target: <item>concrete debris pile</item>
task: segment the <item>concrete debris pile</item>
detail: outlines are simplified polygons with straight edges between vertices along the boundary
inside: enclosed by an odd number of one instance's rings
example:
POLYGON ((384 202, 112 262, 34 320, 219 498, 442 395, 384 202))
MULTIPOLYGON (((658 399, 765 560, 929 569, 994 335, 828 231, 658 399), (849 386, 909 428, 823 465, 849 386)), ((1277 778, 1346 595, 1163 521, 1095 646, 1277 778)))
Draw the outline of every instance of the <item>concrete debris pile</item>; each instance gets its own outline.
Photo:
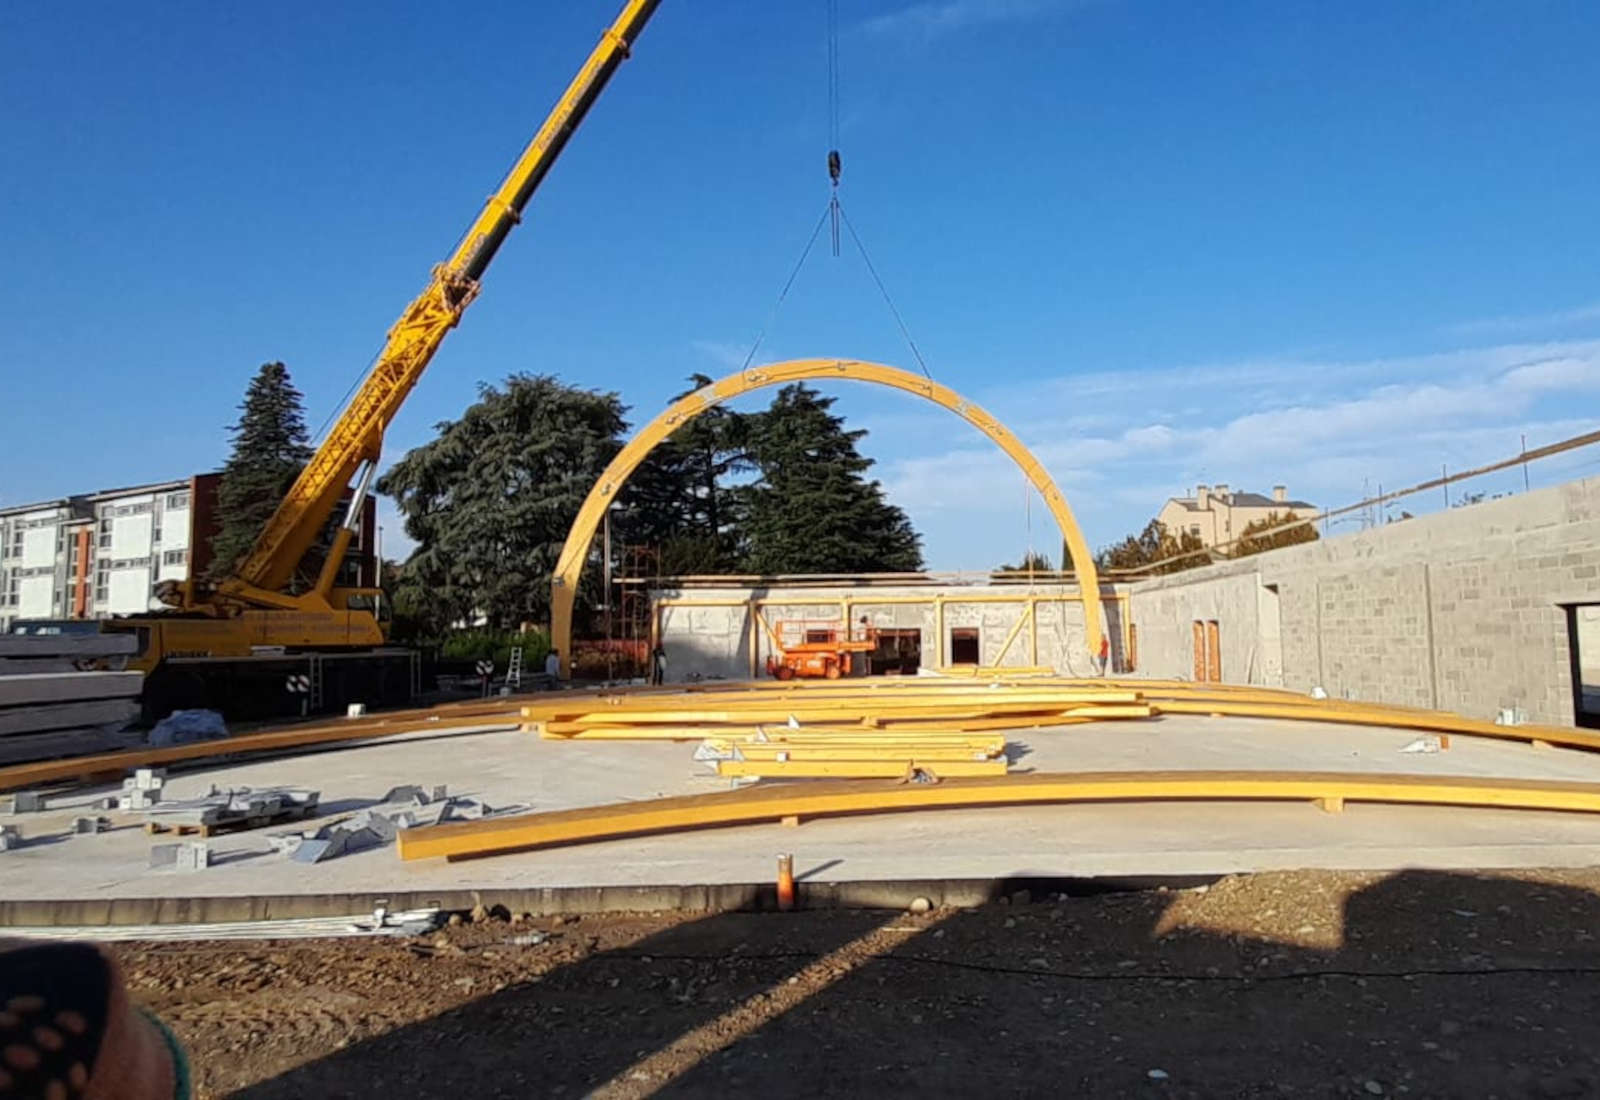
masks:
POLYGON ((142 734, 124 729, 139 713, 137 698, 142 686, 142 673, 122 670, 138 644, 134 635, 93 634, 0 635, 0 765, 120 750, 142 743, 142 734))
POLYGON ((299 863, 318 863, 343 855, 393 842, 401 830, 522 812, 527 807, 513 806, 494 809, 480 799, 449 796, 445 786, 434 786, 428 792, 416 784, 390 788, 379 803, 351 816, 327 823, 314 830, 285 832, 268 836, 271 847, 299 863))
POLYGON ((144 809, 149 831, 198 831, 203 835, 229 828, 252 828, 284 820, 315 816, 321 792, 302 788, 276 787, 255 789, 244 787, 222 791, 214 787, 209 794, 200 798, 159 802, 144 809))

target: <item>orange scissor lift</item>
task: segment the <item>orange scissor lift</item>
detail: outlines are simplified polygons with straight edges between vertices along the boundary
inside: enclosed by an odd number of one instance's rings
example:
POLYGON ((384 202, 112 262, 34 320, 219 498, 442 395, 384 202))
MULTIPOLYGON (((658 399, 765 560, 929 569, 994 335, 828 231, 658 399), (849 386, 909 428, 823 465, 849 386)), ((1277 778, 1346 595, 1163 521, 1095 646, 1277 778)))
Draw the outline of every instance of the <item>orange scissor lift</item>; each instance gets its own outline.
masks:
POLYGON ((877 631, 864 620, 853 632, 850 626, 839 620, 779 620, 770 631, 776 652, 768 656, 765 666, 768 674, 780 680, 803 678, 837 679, 851 671, 852 654, 872 652, 878 646, 877 631))

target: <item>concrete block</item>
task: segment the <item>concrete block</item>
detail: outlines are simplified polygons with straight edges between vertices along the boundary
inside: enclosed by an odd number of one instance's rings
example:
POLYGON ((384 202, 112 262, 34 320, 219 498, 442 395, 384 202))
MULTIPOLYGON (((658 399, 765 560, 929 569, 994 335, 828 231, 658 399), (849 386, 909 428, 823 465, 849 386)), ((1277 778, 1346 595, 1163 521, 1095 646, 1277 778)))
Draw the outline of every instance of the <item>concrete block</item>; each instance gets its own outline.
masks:
POLYGON ((186 841, 176 843, 155 845, 151 847, 149 865, 151 869, 171 869, 182 872, 202 871, 209 867, 211 854, 208 843, 202 841, 186 841))
MULTIPOLYGON (((0 707, 0 737, 82 729, 88 727, 121 726, 138 716, 138 704, 130 699, 109 699, 36 705, 0 707)), ((13 678, 0 676, 0 683, 13 678)))
POLYGON ((12 850, 21 847, 23 843, 22 833, 19 827, 12 825, 0 826, 0 851, 12 850))
POLYGON ((153 808, 160 800, 160 790, 153 790, 127 789, 122 796, 118 797, 115 801, 116 808, 127 811, 141 811, 153 808))
POLYGON ((78 835, 92 835, 109 831, 111 826, 109 819, 102 816, 86 816, 74 818, 74 833, 78 835))
POLYGON ((0 706, 21 706, 35 704, 72 703, 100 699, 132 698, 141 690, 143 674, 136 671, 108 672, 37 673, 0 677, 0 706))
POLYGON ((44 793, 35 791, 18 791, 13 796, 11 808, 11 813, 16 814, 44 811, 46 802, 44 793))

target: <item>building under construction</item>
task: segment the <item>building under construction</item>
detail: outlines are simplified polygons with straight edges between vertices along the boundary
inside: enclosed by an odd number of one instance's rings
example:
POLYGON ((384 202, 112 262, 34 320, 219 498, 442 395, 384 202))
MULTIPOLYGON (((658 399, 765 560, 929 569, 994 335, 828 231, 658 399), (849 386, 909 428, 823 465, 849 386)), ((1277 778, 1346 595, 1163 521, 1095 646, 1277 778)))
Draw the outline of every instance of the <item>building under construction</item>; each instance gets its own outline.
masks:
MULTIPOLYGON (((1319 690, 1328 696, 1554 724, 1595 725, 1600 667, 1600 480, 1592 478, 1172 574, 1100 583, 1109 674, 1319 690)), ((672 680, 755 678, 782 643, 778 624, 813 623, 817 631, 860 623, 874 629, 879 646, 852 665, 853 676, 892 676, 953 669, 1040 669, 1074 677, 1102 673, 1085 632, 1081 589, 1068 578, 1017 573, 979 576, 703 578, 650 582, 653 623, 672 680)))

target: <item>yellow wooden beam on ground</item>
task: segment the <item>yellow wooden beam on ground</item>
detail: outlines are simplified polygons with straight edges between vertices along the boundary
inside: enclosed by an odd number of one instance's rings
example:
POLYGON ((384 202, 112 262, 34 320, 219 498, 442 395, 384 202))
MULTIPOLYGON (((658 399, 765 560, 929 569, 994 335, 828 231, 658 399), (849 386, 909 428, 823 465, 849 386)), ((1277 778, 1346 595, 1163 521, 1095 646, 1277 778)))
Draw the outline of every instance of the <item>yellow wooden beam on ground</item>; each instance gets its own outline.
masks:
POLYGON ((886 746, 900 748, 917 746, 979 748, 1004 745, 1006 739, 1002 735, 928 731, 884 731, 846 730, 815 733, 804 731, 743 736, 717 732, 706 737, 707 745, 748 747, 753 746, 780 747, 790 745, 798 747, 839 746, 886 746))
POLYGON ((1540 740, 1565 747, 1600 750, 1600 734, 1560 727, 1502 725, 1444 712, 1433 712, 1386 706, 1319 701, 1310 706, 1282 706, 1264 703, 1191 700, 1173 700, 1156 704, 1159 713, 1212 714, 1247 717, 1264 717, 1370 726, 1381 726, 1530 742, 1540 740))
POLYGON ((468 858, 537 847, 599 841, 634 835, 832 815, 1088 801, 1240 800, 1373 802, 1588 812, 1600 812, 1600 784, 1463 776, 1444 777, 1328 772, 1199 771, 1182 772, 1029 773, 971 779, 951 779, 935 784, 905 784, 863 780, 754 786, 735 791, 638 801, 401 830, 396 839, 401 859, 468 858))
POLYGON ((881 759, 875 760, 845 760, 841 759, 797 761, 749 760, 727 760, 715 762, 717 776, 727 777, 838 779, 896 779, 905 777, 913 768, 940 778, 1002 776, 1007 772, 1007 760, 963 760, 881 759))
POLYGON ((708 751, 738 756, 750 761, 899 761, 903 763, 908 760, 927 761, 941 760, 962 761, 994 759, 1004 755, 1004 741, 998 744, 977 746, 912 744, 904 745, 769 745, 742 743, 735 745, 707 745, 708 751))
POLYGON ((364 719, 335 721, 241 734, 221 739, 169 746, 135 749, 0 767, 0 790, 10 790, 101 775, 119 774, 127 770, 207 758, 286 750, 345 741, 355 741, 466 728, 511 729, 518 723, 516 706, 482 704, 400 712, 364 719))

